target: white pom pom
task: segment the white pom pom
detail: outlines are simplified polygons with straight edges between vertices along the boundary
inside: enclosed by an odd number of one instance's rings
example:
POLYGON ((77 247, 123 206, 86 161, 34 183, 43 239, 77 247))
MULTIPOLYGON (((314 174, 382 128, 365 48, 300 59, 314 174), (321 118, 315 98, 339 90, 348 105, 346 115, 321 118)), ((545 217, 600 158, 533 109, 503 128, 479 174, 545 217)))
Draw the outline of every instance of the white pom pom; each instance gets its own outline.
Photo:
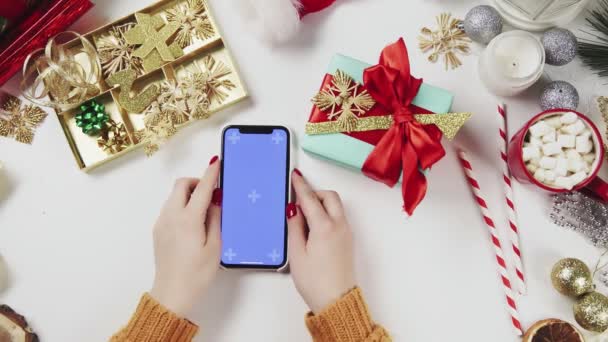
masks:
POLYGON ((300 22, 300 17, 298 9, 301 6, 299 0, 238 0, 234 1, 240 9, 248 27, 257 32, 266 41, 273 43, 283 43, 289 40, 296 35, 299 30, 300 22))

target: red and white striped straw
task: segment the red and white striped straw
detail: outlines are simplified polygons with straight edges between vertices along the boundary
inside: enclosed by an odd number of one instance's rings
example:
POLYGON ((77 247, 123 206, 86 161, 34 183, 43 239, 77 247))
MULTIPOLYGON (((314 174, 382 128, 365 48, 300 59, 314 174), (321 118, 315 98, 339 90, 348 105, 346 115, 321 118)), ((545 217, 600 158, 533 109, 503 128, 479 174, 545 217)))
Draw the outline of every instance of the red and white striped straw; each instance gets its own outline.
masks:
POLYGON ((520 294, 525 294, 527 290, 525 280, 523 264, 521 255, 519 229, 518 219, 513 198, 512 181, 507 161, 508 132, 507 127, 506 109, 504 105, 498 105, 498 114, 500 122, 499 133, 499 139, 500 153, 502 161, 502 166, 505 198, 508 215, 509 225, 509 237, 513 254, 514 267, 517 278, 517 288, 520 294))
POLYGON ((506 298, 505 304, 508 312, 511 318, 513 328, 518 336, 524 335, 523 333, 515 298, 512 289, 507 267, 502 248, 495 224, 479 185, 471 164, 464 151, 459 150, 458 155, 466 177, 479 208, 480 208, 483 219, 489 231, 497 262, 497 269, 502 281, 504 291, 506 298))

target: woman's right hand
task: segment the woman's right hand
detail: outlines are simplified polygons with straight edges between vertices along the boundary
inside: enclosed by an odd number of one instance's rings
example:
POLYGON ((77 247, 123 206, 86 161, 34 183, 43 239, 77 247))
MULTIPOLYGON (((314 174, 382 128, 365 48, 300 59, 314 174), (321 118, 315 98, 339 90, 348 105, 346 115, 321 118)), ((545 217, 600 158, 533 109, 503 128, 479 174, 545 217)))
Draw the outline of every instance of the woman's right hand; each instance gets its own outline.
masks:
POLYGON ((352 233, 345 216, 341 200, 338 194, 333 191, 314 191, 296 168, 292 174, 292 184, 297 197, 296 204, 290 203, 287 208, 287 213, 289 230, 288 245, 289 260, 291 272, 296 288, 313 313, 317 314, 355 287, 355 283, 352 244, 352 233))

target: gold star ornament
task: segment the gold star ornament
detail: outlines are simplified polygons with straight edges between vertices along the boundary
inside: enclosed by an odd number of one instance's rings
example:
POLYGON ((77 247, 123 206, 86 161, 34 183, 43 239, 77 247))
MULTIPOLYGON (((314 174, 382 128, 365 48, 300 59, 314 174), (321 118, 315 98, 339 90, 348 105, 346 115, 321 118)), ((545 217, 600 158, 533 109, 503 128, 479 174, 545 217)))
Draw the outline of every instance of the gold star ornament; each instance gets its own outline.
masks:
POLYGON ((0 107, 0 136, 9 137, 13 137, 16 141, 27 144, 32 144, 36 128, 43 122, 48 114, 38 107, 33 105, 22 105, 21 100, 11 95, 7 95, 4 102, 0 107))
POLYGON ((168 45, 168 41, 180 28, 178 23, 165 23, 163 19, 157 15, 153 16, 142 13, 136 13, 135 16, 137 23, 134 27, 124 33, 124 37, 127 43, 133 45, 141 45, 131 55, 143 59, 143 67, 146 72, 152 71, 171 61, 183 56, 183 51, 177 42, 168 45))

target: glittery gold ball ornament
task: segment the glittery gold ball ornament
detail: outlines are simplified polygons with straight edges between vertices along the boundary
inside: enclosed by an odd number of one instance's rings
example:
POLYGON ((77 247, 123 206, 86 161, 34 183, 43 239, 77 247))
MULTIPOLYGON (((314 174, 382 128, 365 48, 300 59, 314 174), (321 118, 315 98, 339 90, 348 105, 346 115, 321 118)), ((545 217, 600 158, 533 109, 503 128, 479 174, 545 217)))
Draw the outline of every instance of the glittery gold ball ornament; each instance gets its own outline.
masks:
POLYGON ((591 292, 581 297, 574 305, 574 315, 577 322, 580 326, 587 330, 601 333, 608 329, 608 297, 597 292, 591 292))
POLYGON ((555 289, 562 294, 572 297, 577 297, 594 290, 591 271, 585 263, 578 259, 572 258, 566 258, 558 261, 554 266, 551 273, 551 280, 555 289))

